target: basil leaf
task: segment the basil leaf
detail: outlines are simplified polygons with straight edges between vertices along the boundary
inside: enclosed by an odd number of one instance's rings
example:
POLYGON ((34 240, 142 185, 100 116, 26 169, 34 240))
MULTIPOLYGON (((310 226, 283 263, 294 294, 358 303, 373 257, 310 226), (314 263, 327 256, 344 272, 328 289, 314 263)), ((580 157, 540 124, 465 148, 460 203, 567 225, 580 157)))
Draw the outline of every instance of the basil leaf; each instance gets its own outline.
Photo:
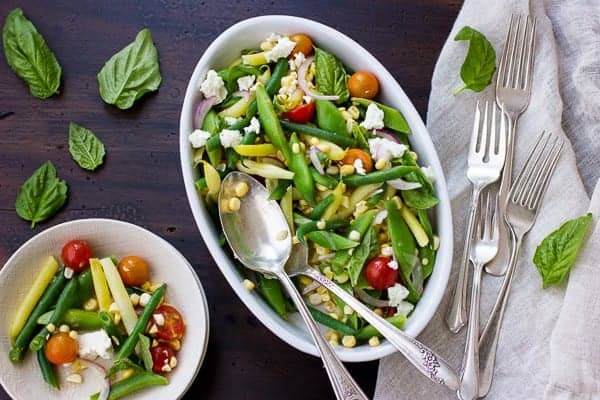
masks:
POLYGON ((332 232, 324 231, 311 231, 305 235, 308 239, 317 244, 328 249, 339 250, 347 249, 355 247, 359 245, 359 243, 351 240, 338 234, 332 232))
POLYGON ((27 82, 31 95, 40 99, 44 99, 58 93, 61 75, 61 68, 55 56, 35 27, 24 15, 20 8, 16 8, 7 15, 3 31, 3 44, 5 57, 12 70, 22 79, 27 82))
POLYGON ((478 31, 468 26, 464 26, 453 39, 459 41, 465 40, 470 42, 468 52, 461 68, 460 75, 465 85, 453 93, 456 95, 466 89, 469 89, 475 92, 480 92, 490 84, 496 67, 496 54, 494 48, 485 36, 478 31))
POLYGON ((368 99, 353 97, 352 102, 361 106, 368 107, 371 103, 375 103, 379 109, 381 109, 384 113, 384 126, 395 131, 401 132, 405 133, 410 134, 411 132, 410 128, 402 113, 396 109, 368 99))
POLYGON ((349 96, 349 92, 347 86, 347 78, 346 73, 342 64, 335 56, 319 48, 315 47, 315 66, 316 70, 315 77, 316 88, 322 95, 336 95, 340 96, 336 103, 342 103, 348 100, 349 96))
POLYGON ((81 168, 89 170, 94 170, 103 163, 103 158, 105 154, 105 149, 103 144, 92 131, 81 126, 75 123, 71 122, 69 126, 69 150, 73 158, 81 168))
POLYGON ((15 204, 16 211, 19 216, 24 219, 32 222, 31 227, 34 228, 36 223, 44 220, 55 214, 65 203, 67 199, 67 186, 66 182, 58 178, 56 170, 50 161, 47 161, 31 175, 19 189, 15 204))
POLYGON ((142 373, 144 370, 137 364, 128 359, 129 358, 124 358, 114 362, 107 372, 105 378, 109 379, 114 377, 118 372, 128 369, 132 369, 136 373, 142 373))
POLYGON ((145 334, 139 333, 139 350, 144 367, 146 370, 151 372, 153 368, 153 361, 152 356, 150 352, 150 340, 145 334))
POLYGON ((316 113, 316 119, 318 127, 324 130, 336 133, 336 134, 344 136, 349 136, 346 125, 346 121, 337 107, 331 101, 315 99, 316 113))
POLYGON ((97 76, 99 84, 99 91, 102 98, 106 103, 115 105, 121 109, 129 109, 135 101, 147 93, 158 89, 162 79, 160 72, 157 51, 152 40, 150 29, 144 29, 137 34, 133 42, 111 57, 105 64, 97 76))
POLYGON ((543 288, 561 283, 568 274, 574 263, 579 251, 584 243, 587 232, 592 221, 592 214, 588 213, 587 215, 565 222, 562 226, 547 236, 536 249, 533 261, 542 277, 543 288))
POLYGON ((258 76, 262 74, 261 70, 254 66, 242 64, 240 64, 224 69, 218 72, 218 75, 223 79, 228 93, 232 93, 238 90, 237 79, 245 76, 252 75, 258 76))
POLYGON ((363 238, 359 246, 356 247, 349 262, 348 267, 348 273, 353 287, 357 285, 357 284, 365 263, 369 257, 371 250, 372 243, 374 238, 373 233, 373 229, 368 229, 363 238))

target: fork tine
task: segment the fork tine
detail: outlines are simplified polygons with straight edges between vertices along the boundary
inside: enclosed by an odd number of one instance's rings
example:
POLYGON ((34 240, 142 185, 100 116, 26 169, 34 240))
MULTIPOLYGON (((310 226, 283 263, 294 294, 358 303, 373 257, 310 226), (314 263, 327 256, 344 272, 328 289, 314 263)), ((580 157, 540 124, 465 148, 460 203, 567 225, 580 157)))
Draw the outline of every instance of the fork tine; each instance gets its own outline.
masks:
POLYGON ((507 33, 503 50, 498 68, 497 80, 496 87, 497 89, 505 85, 506 78, 506 74, 508 58, 508 50, 510 46, 510 40, 512 33, 513 25, 513 21, 516 15, 512 13, 509 25, 509 29, 507 33))
POLYGON ((528 179, 524 186, 524 189, 520 198, 519 204, 525 208, 532 194, 536 188, 537 181, 538 181, 545 165, 548 157, 548 152, 552 145, 550 143, 552 138, 551 134, 547 133, 544 138, 542 147, 537 154, 536 158, 532 165, 532 169, 528 179))
POLYGON ((513 14, 511 18, 510 24, 509 31, 507 35, 507 40, 505 46, 507 48, 506 55, 506 59, 505 72, 503 78, 503 86, 510 86, 510 77, 512 76, 513 64, 514 45, 516 38, 517 28, 519 24, 520 20, 520 16, 513 14))
POLYGON ((488 127, 488 123, 489 101, 485 100, 485 106, 483 120, 480 129, 479 139, 478 154, 482 155, 482 158, 485 157, 487 150, 488 137, 490 133, 490 131, 488 127))
POLYGON ((524 55, 527 39, 529 17, 528 15, 523 22, 519 27, 516 43, 517 51, 515 59, 516 64, 515 69, 514 79, 512 85, 513 88, 520 89, 522 85, 521 83, 524 55))
POLYGON ((529 154, 523 167, 512 187, 509 194, 509 199, 514 203, 518 203, 521 196, 525 188, 525 184, 531 172, 534 163, 533 159, 536 154, 539 147, 545 137, 543 132, 538 139, 534 147, 529 154))
POLYGON ((531 183, 531 189, 528 194, 524 201, 524 205, 531 208, 533 201, 539 188, 540 182, 543 182, 543 177, 546 171, 549 167, 552 161, 552 155, 558 143, 559 145, 559 138, 549 134, 547 142, 544 148, 540 153, 540 159, 539 166, 537 170, 537 174, 531 183))
POLYGON ((476 154, 477 146, 479 141, 479 137, 480 129, 479 130, 480 122, 480 107, 479 100, 476 104, 473 127, 469 148, 469 154, 476 154))
POLYGON ((535 196, 532 200, 530 208, 537 209, 549 185, 550 179, 557 165, 564 143, 561 139, 560 141, 557 141, 557 145, 553 152, 551 159, 550 166, 546 169, 545 174, 539 186, 535 196))
POLYGON ((530 89, 531 83, 532 74, 535 46, 535 37, 537 22, 537 18, 528 17, 528 23, 531 19, 530 26, 530 34, 528 43, 527 48, 527 53, 524 59, 525 64, 524 71, 525 69, 523 84, 523 89, 526 90, 530 89))
POLYGON ((520 35, 521 19, 521 15, 518 15, 516 19, 513 34, 511 40, 511 46, 509 50, 509 61, 507 73, 506 86, 512 88, 513 86, 516 65, 515 65, 518 42, 518 39, 520 35))
POLYGON ((489 134, 488 157, 489 159, 495 156, 497 149, 497 133, 496 129, 497 111, 497 107, 495 103, 491 101, 490 105, 492 110, 491 125, 489 134))

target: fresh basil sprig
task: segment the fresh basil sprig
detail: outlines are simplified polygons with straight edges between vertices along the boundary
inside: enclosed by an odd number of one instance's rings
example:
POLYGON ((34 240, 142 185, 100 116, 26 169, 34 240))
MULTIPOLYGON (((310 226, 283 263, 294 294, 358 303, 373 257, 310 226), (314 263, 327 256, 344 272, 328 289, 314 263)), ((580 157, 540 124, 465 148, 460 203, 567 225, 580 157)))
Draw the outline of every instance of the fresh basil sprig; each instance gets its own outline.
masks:
POLYGON ((34 228, 36 223, 44 220, 52 216, 64 205, 67 199, 67 185, 65 181, 58 178, 56 170, 50 161, 46 161, 43 165, 34 172, 31 177, 26 180, 19 190, 16 200, 15 206, 17 214, 22 218, 32 223, 30 227, 34 228))
POLYGON ((47 98, 57 93, 60 85, 61 68, 55 56, 35 27, 24 15, 19 7, 10 12, 6 18, 3 30, 3 44, 6 60, 13 71, 28 84, 31 95, 41 99, 47 98))
POLYGON ((586 235, 592 220, 592 214, 588 213, 587 215, 565 222, 562 226, 547 236, 538 246, 535 253, 533 261, 542 277, 543 288, 561 283, 568 274, 574 263, 579 251, 584 243, 586 235))
POLYGON ((101 97, 106 103, 115 105, 121 109, 129 109, 135 101, 147 93, 158 89, 162 79, 160 73, 157 50, 152 40, 150 29, 144 29, 137 34, 134 41, 110 58, 98 74, 99 89, 101 97))
POLYGON ((323 95, 336 95, 340 97, 335 103, 342 103, 348 100, 349 96, 349 91, 347 85, 347 77, 346 72, 340 60, 339 60, 333 55, 319 48, 315 48, 315 67, 316 71, 315 76, 316 89, 323 95))
POLYGON ((485 36, 478 31, 468 26, 464 26, 458 33, 453 40, 458 41, 469 40, 469 48, 465 59, 461 68, 460 75, 465 85, 454 92, 455 96, 467 88, 476 92, 480 92, 486 88, 491 82, 496 68, 496 54, 494 48, 485 36))
POLYGON ((81 168, 89 170, 94 170, 103 163, 103 158, 105 154, 105 149, 103 144, 92 131, 75 123, 71 122, 69 125, 69 150, 73 158, 81 168))

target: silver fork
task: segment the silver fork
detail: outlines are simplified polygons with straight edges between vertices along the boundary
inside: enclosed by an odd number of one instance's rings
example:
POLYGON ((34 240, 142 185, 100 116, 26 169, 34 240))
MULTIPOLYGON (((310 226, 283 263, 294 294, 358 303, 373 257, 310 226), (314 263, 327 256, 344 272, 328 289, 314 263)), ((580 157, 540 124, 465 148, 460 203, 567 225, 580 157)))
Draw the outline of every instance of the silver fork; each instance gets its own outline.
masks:
POLYGON ((463 359, 458 397, 462 400, 472 400, 478 398, 479 364, 479 328, 481 281, 484 266, 494 259, 498 251, 499 243, 499 231, 497 222, 498 212, 498 199, 497 194, 492 195, 488 190, 485 202, 481 202, 479 214, 479 220, 470 253, 470 260, 473 265, 473 281, 471 295, 471 301, 467 337, 463 359))
POLYGON ((511 285, 516 268, 519 253, 524 235, 529 232, 534 223, 540 207, 541 202, 557 164, 563 145, 562 140, 557 136, 547 133, 542 133, 533 149, 529 155, 525 164, 509 193, 505 219, 509 229, 511 244, 511 250, 508 268, 496 301, 480 338, 480 351, 485 350, 486 354, 482 359, 478 396, 483 398, 489 391, 493 377, 496 351, 503 317, 511 285))
POLYGON ((466 323, 466 305, 469 249, 475 222, 475 217, 481 192, 485 188, 499 179, 504 163, 506 148, 506 125, 504 115, 493 102, 486 101, 482 120, 479 103, 476 108, 473 128, 469 150, 467 176, 473 186, 472 190, 469 215, 463 255, 459 268, 459 274, 452 302, 448 310, 446 321, 451 331, 457 333, 466 323))
MULTIPOLYGON (((496 87, 496 101, 506 114, 508 119, 508 150, 499 190, 501 215, 505 215, 507 198, 512 181, 514 142, 519 117, 525 110, 530 102, 532 77, 535 49, 535 34, 537 19, 528 16, 524 18, 520 15, 512 15, 506 41, 498 68, 496 87)), ((503 275, 506 271, 506 264, 500 263, 495 263, 487 266, 486 271, 493 275, 503 275)), ((508 232, 507 227, 500 222, 504 218, 497 218, 500 226, 501 246, 507 246, 508 232)))

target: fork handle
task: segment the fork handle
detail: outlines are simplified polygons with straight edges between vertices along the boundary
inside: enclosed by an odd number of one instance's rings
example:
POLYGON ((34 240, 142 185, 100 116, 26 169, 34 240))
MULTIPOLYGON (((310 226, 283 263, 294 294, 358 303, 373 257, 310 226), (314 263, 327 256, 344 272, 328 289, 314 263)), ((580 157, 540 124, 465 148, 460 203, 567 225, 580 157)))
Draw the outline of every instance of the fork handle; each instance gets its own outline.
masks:
POLYGON ((484 188, 475 184, 472 190, 467 229, 465 237, 463 254, 459 267, 459 271, 456 288, 453 295, 452 302, 449 307, 446 317, 447 324, 451 332, 458 333, 465 324, 467 317, 467 308, 466 304, 468 272, 468 261, 472 234, 474 227, 477 208, 481 191, 484 188))
POLYGON ((505 276, 496 301, 479 340, 479 349, 483 355, 481 365, 481 370, 479 378, 479 382, 478 397, 485 397, 488 393, 492 383, 495 365, 495 358, 501 327, 509 293, 517 264, 517 261, 522 242, 522 236, 518 235, 511 229, 509 229, 511 242, 511 252, 507 271, 505 276))

